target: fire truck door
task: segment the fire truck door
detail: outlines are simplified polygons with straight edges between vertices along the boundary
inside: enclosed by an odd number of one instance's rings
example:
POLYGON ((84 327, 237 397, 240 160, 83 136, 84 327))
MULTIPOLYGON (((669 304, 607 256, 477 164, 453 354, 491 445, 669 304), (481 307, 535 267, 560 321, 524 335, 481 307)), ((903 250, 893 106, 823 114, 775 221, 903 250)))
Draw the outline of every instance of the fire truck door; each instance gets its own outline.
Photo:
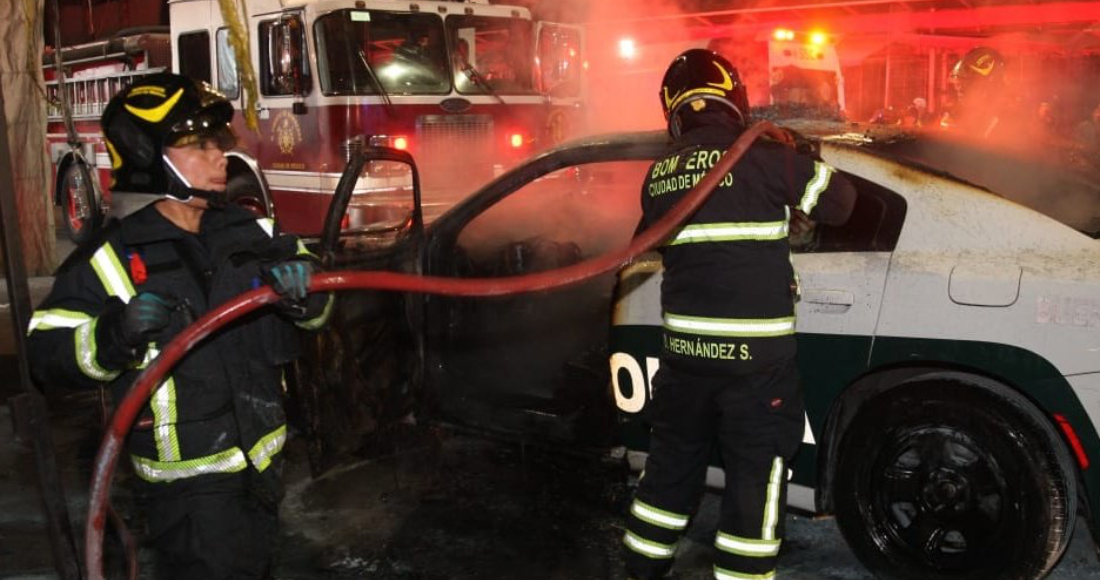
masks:
POLYGON ((536 85, 541 93, 546 96, 551 109, 547 116, 545 131, 549 145, 555 145, 572 136, 580 122, 576 117, 576 105, 583 100, 585 88, 583 81, 584 54, 583 33, 579 26, 547 22, 537 22, 534 51, 537 56, 536 85))

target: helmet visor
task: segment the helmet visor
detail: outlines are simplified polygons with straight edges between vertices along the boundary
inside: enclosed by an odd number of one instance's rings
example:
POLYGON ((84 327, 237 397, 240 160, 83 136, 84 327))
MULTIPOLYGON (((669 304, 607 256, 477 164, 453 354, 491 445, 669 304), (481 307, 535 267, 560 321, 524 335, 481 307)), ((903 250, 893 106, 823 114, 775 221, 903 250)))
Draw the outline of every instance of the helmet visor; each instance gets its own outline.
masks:
POLYGON ((232 150, 237 144, 237 137, 231 126, 222 118, 216 115, 198 115, 200 116, 183 120, 173 125, 166 134, 165 145, 169 147, 183 147, 196 145, 203 149, 216 148, 222 151, 232 150))

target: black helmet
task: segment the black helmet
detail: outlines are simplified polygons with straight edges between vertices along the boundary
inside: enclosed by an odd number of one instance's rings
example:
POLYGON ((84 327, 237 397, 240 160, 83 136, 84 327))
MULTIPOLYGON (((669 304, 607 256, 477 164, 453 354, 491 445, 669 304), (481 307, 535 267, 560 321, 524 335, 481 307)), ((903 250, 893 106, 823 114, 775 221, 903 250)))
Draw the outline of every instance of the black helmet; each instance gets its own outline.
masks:
POLYGON ((991 88, 1004 82, 1005 68, 1005 60, 999 52, 991 48, 985 47, 978 47, 968 52, 955 64, 950 73, 949 80, 956 92, 961 95, 976 86, 983 86, 991 88))
POLYGON ((223 150, 233 148, 235 138, 229 124, 233 115, 233 106, 227 99, 204 82, 169 73, 158 73, 141 78, 115 95, 105 108, 101 121, 112 163, 112 189, 131 192, 166 193, 183 200, 197 192, 182 191, 178 184, 181 180, 186 191, 191 186, 175 171, 167 172, 164 148, 194 138, 214 138, 223 150))
POLYGON ((737 121, 743 125, 748 123, 749 105, 745 85, 741 82, 736 68, 720 55, 705 49, 691 49, 679 55, 672 61, 663 78, 660 98, 664 114, 671 134, 675 137, 679 135, 681 123, 679 116, 682 108, 690 103, 693 111, 703 111, 709 102, 716 102, 737 121))

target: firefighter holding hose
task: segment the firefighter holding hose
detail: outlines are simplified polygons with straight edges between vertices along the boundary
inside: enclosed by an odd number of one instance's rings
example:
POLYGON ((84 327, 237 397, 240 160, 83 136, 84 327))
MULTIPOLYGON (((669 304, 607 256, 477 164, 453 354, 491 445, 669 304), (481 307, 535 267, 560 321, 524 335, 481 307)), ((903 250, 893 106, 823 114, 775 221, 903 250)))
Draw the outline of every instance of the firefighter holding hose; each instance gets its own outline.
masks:
POLYGON ((117 402, 161 348, 197 317, 246 291, 267 283, 282 297, 275 308, 257 311, 197 345, 157 388, 127 441, 132 467, 140 482, 138 491, 147 504, 148 539, 157 553, 157 578, 267 578, 277 538, 277 509, 282 496, 281 453, 287 434, 283 405, 282 366, 298 355, 297 327, 313 331, 324 325, 332 306, 331 294, 307 294, 316 261, 297 238, 282 233, 273 221, 226 203, 226 152, 234 146, 231 103, 204 83, 173 74, 155 74, 138 80, 110 100, 101 120, 112 162, 113 189, 160 194, 163 198, 104 228, 97 238, 77 249, 60 267, 50 294, 34 313, 28 329, 31 367, 39 382, 80 387, 107 386, 117 402))
MULTIPOLYGON (((663 347, 653 386, 650 451, 627 522, 624 539, 627 575, 634 580, 662 579, 671 568, 676 547, 702 496, 707 467, 716 447, 721 455, 726 477, 715 547, 715 577, 721 580, 773 578, 783 534, 787 465, 803 437, 804 411, 796 367, 794 301, 798 294, 788 239, 793 215, 802 222, 845 223, 856 199, 852 185, 830 167, 782 143, 757 141, 722 179, 718 188, 662 249, 664 272, 662 287, 663 347)), ((749 101, 736 69, 722 57, 708 50, 692 49, 675 58, 664 76, 660 98, 676 151, 652 164, 642 188, 642 230, 651 226, 694 186, 748 126, 749 101)))

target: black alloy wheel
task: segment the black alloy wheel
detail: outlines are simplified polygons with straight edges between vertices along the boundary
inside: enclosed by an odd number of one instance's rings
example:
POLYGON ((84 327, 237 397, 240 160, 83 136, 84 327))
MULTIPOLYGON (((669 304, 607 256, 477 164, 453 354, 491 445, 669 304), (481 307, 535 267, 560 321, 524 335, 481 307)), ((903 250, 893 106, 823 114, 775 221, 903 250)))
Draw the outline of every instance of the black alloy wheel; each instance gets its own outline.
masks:
POLYGON ((1076 513, 1076 478, 1066 448, 1048 420, 1025 398, 1005 386, 983 378, 943 372, 895 387, 867 402, 855 416, 842 441, 834 491, 838 525, 858 558, 879 578, 912 580, 965 579, 997 579, 1030 580, 1044 577, 1060 558, 1071 536, 1076 513))

